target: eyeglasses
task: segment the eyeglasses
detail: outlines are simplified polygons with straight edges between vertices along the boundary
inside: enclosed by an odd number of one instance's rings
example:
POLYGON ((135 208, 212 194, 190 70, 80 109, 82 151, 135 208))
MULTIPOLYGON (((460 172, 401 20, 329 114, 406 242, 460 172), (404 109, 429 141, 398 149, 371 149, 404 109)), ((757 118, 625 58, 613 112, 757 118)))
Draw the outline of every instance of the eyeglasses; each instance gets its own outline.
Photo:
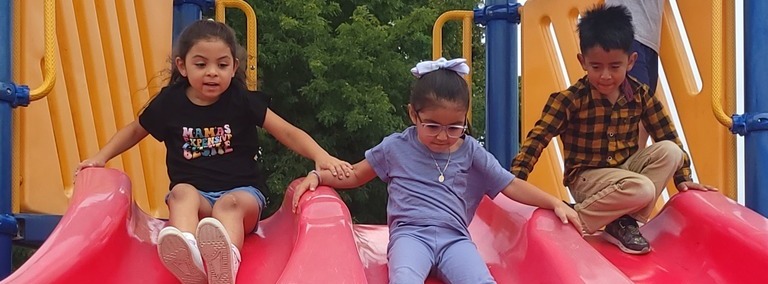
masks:
MULTIPOLYGON (((445 125, 434 123, 423 123, 423 122, 419 124, 423 129, 426 135, 431 136, 437 136, 443 131, 445 131, 448 137, 453 138, 460 138, 465 132, 467 128, 466 124, 462 125, 445 125)), ((417 111, 416 115, 420 122, 422 121, 417 111)))

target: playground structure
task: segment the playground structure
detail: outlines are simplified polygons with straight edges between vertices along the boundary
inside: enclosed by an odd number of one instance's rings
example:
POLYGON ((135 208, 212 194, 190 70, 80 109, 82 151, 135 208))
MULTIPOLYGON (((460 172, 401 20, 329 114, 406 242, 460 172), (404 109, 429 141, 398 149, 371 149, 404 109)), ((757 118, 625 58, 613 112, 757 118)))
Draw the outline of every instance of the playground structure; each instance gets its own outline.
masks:
MULTIPOLYGON (((13 46, 0 52, 13 51, 13 78, 0 72, 0 83, 15 82, 44 87, 33 89, 31 106, 10 111, 10 103, 2 102, 0 125, 14 131, 0 132, 0 143, 13 145, 13 151, 0 149, 0 157, 15 161, 7 166, 0 158, 1 188, 12 188, 11 200, 2 195, 0 202, 12 201, 0 222, 0 239, 20 236, 25 242, 46 242, 32 259, 3 283, 119 281, 161 283, 174 279, 159 264, 154 244, 167 210, 162 200, 167 192, 167 179, 162 145, 149 139, 106 165, 125 172, 130 178, 113 169, 89 169, 78 176, 74 196, 72 172, 79 161, 97 151, 119 128, 133 120, 150 95, 158 91, 173 37, 185 23, 199 18, 200 5, 211 5, 212 1, 193 1, 175 6, 169 1, 69 1, 27 0, 0 7, 0 15, 13 15, 13 46), (124 256, 109 263, 102 254, 124 256), (55 29, 42 22, 56 16, 55 29), (55 46, 49 50, 41 43, 49 41, 55 46)), ((768 220, 716 193, 688 193, 672 197, 664 210, 642 230, 657 250, 644 259, 621 254, 594 238, 582 239, 577 233, 558 224, 551 214, 505 200, 484 200, 470 229, 484 257, 499 283, 536 282, 589 283, 764 282, 761 268, 768 266, 768 220)), ((450 12, 436 24, 436 40, 443 21, 456 16, 464 21, 465 37, 473 20, 487 25, 488 147, 506 166, 517 148, 517 136, 532 126, 548 94, 564 88, 583 74, 573 57, 579 49, 573 29, 578 13, 595 2, 575 0, 531 1, 521 7, 498 0, 475 12, 450 12), (523 77, 522 130, 516 127, 517 85, 513 42, 516 14, 522 24, 523 77)), ((263 222, 258 233, 247 238, 239 281, 266 283, 386 283, 386 228, 381 226, 353 225, 346 207, 332 190, 325 188, 304 198, 298 216, 283 208, 263 222), (341 275, 326 272, 334 270, 346 273, 341 275)), ((698 68, 690 68, 670 2, 665 9, 661 58, 673 100, 666 103, 675 107, 699 181, 719 186, 727 197, 736 198, 735 138, 709 110, 721 103, 730 114, 736 109, 733 97, 711 99, 734 89, 733 30, 722 25, 733 21, 733 3, 707 6, 696 0, 676 1, 681 18, 686 27, 712 27, 717 33, 687 33, 698 68), (700 90, 693 81, 694 73, 699 73, 703 83, 700 90)), ((549 146, 529 180, 567 201, 567 192, 560 183, 562 172, 555 144, 549 146)), ((767 186, 747 183, 747 204, 759 202, 767 186)), ((249 9, 242 1, 216 1, 217 20, 222 20, 225 5, 249 9)), ((744 128, 758 130, 748 135, 757 136, 765 119, 758 114, 743 120, 757 120, 758 125, 744 128)), ((758 1, 746 1, 756 11, 768 11, 768 5, 758 1)), ((255 21, 249 27, 249 43, 255 43, 255 21)), ((248 85, 255 89, 255 67, 248 85)), ((0 33, 0 43, 10 46, 10 41, 0 33)), ((432 53, 439 58, 439 39, 432 53)))

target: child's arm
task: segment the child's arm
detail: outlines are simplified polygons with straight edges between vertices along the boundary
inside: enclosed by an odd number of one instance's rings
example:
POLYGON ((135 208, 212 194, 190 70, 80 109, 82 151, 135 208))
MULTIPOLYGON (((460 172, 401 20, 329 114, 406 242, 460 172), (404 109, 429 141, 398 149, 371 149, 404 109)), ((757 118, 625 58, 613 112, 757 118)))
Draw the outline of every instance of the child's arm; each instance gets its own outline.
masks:
POLYGON ((577 213, 570 207, 558 199, 548 194, 547 193, 524 180, 515 177, 509 185, 503 189, 502 193, 509 198, 521 203, 537 207, 554 210, 555 214, 559 217, 564 224, 571 223, 580 233, 583 232, 580 219, 577 213))
POLYGON ((342 178, 350 176, 352 171, 352 165, 345 161, 340 160, 332 156, 319 146, 315 140, 304 131, 294 126, 269 109, 268 108, 265 119, 262 127, 279 141, 279 142, 303 157, 308 158, 315 161, 316 169, 328 169, 334 177, 342 178), (341 172, 345 175, 337 174, 341 172))
POLYGON ((295 189, 293 199, 293 209, 295 213, 300 198, 307 190, 314 191, 318 185, 327 185, 339 189, 349 189, 356 188, 370 181, 377 175, 367 160, 363 160, 354 165, 353 174, 345 179, 342 180, 334 178, 334 175, 327 170, 310 172, 307 176, 295 189))
POLYGON ((570 103, 566 95, 561 93, 553 93, 550 96, 542 112, 541 118, 535 123, 534 127, 530 130, 517 155, 513 160, 509 171, 517 177, 525 180, 533 169, 539 157, 552 138, 562 133, 566 129, 568 116, 567 107, 570 103))
POLYGON ((690 166, 690 157, 685 151, 682 143, 672 122, 673 121, 664 110, 663 103, 654 95, 652 96, 646 92, 642 94, 644 105, 643 114, 641 118, 646 128, 655 142, 666 140, 672 141, 680 147, 684 151, 683 160, 683 164, 681 168, 676 171, 673 177, 676 186, 679 191, 686 191, 689 189, 693 189, 705 191, 717 191, 717 188, 709 185, 705 185, 694 182, 691 177, 692 173, 690 166))
POLYGON ((137 119, 117 132, 101 150, 94 156, 81 162, 77 168, 75 174, 84 168, 91 167, 103 167, 109 160, 131 148, 148 135, 148 131, 141 126, 137 119))

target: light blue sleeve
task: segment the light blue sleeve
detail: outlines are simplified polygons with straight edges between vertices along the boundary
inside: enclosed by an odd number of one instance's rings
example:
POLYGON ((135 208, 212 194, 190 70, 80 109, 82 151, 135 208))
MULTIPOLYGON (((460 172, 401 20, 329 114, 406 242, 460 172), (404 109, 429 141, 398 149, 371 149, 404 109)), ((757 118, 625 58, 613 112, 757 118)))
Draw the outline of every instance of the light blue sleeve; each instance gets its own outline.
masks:
POLYGON ((389 172, 390 174, 390 169, 389 164, 387 158, 389 156, 388 149, 391 147, 388 147, 392 140, 391 137, 385 137, 381 143, 366 151, 365 153, 365 157, 368 162, 371 166, 379 178, 384 182, 389 183, 390 179, 389 172))
POLYGON ((507 185, 512 182, 515 177, 512 173, 503 167, 495 157, 481 146, 478 143, 475 149, 473 157, 472 171, 474 175, 472 178, 479 185, 486 189, 486 195, 492 199, 496 197, 507 185))

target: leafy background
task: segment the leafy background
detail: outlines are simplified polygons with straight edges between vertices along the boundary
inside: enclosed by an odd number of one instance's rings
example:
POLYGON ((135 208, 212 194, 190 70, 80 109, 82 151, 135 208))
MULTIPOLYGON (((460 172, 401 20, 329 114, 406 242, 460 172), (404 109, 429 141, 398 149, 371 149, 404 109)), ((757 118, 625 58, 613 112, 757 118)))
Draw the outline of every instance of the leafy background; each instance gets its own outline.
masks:
MULTIPOLYGON (((377 144, 387 135, 402 130, 410 124, 406 114, 406 109, 412 77, 409 71, 418 61, 431 59, 432 28, 439 15, 450 10, 471 10, 477 6, 478 0, 347 0, 335 1, 313 0, 247 0, 257 13, 257 28, 259 89, 273 96, 271 109, 291 123, 305 130, 330 154, 353 163, 363 160, 365 151, 377 144)), ((272 214, 281 204, 287 184, 296 178, 301 177, 314 167, 314 163, 293 153, 263 132, 261 166, 268 176, 268 206, 265 216, 272 214)), ((387 194, 384 183, 376 179, 357 190, 339 192, 351 211, 355 223, 386 224, 386 204, 387 194)), ((485 128, 485 57, 481 27, 474 26, 473 31, 473 113, 472 134, 482 142, 485 128)), ((450 59, 461 57, 461 23, 449 22, 443 29, 443 56, 450 59)), ((227 10, 227 23, 234 28, 245 47, 245 18, 241 11, 227 10)), ((35 252, 32 248, 13 246, 14 271, 35 252)))
MULTIPOLYGON (((450 10, 471 10, 477 5, 475 0, 418 1, 386 0, 356 0, 340 1, 308 0, 249 1, 257 13, 258 25, 258 61, 259 89, 273 96, 272 111, 311 134, 330 154, 353 163, 362 160, 366 150, 379 143, 385 136, 403 129, 410 124, 406 114, 410 85, 413 79, 409 71, 418 61, 431 59, 432 29, 438 15, 450 10)), ((282 201, 286 185, 312 168, 313 162, 295 154, 265 134, 263 141, 262 169, 268 174, 268 213, 274 212, 282 201)), ((355 222, 381 224, 385 223, 386 190, 383 182, 376 180, 357 190, 341 192, 341 196, 349 207, 355 222)), ((473 39, 473 135, 482 138, 484 126, 484 48, 481 44, 482 30, 474 26, 473 39)), ((461 57, 461 23, 449 22, 444 29, 444 58, 461 57)), ((245 19, 240 12, 233 10, 227 12, 227 22, 237 31, 239 40, 245 39, 245 19)))

